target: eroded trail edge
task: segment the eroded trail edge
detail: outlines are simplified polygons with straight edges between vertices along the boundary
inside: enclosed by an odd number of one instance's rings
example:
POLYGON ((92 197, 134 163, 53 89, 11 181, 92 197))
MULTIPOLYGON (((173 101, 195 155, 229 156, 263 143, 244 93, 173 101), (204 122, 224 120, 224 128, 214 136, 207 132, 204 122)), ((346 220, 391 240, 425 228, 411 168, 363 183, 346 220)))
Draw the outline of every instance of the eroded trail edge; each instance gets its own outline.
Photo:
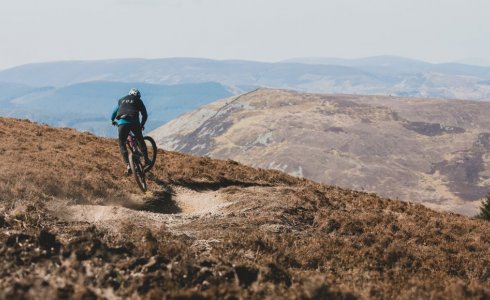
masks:
POLYGON ((69 205, 61 202, 51 208, 62 219, 69 222, 88 222, 110 230, 117 231, 122 223, 132 223, 157 229, 164 226, 173 233, 182 233, 181 226, 196 220, 206 218, 215 217, 226 213, 224 209, 233 203, 228 194, 220 190, 195 191, 181 186, 172 186, 173 193, 172 198, 168 203, 161 203, 161 205, 174 206, 173 213, 160 213, 142 210, 136 210, 129 207, 144 207, 144 198, 135 195, 130 203, 123 203, 123 205, 69 205))

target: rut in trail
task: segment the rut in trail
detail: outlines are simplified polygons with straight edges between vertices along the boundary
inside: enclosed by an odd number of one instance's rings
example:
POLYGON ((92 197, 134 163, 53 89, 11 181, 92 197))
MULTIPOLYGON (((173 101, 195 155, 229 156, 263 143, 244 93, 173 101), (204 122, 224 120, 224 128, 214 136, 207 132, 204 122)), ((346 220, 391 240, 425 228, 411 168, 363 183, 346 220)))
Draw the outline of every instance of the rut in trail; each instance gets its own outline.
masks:
POLYGON ((131 223, 157 228, 164 226, 175 233, 181 231, 176 228, 197 219, 210 217, 223 213, 222 209, 233 203, 219 190, 213 191, 196 191, 179 186, 172 187, 173 193, 172 200, 167 203, 161 204, 173 207, 172 213, 160 213, 135 209, 137 207, 143 207, 144 203, 140 196, 135 196, 131 202, 120 205, 68 205, 61 203, 51 209, 58 211, 58 216, 67 221, 72 222, 87 222, 96 224, 107 229, 117 231, 118 227, 123 223, 131 223))

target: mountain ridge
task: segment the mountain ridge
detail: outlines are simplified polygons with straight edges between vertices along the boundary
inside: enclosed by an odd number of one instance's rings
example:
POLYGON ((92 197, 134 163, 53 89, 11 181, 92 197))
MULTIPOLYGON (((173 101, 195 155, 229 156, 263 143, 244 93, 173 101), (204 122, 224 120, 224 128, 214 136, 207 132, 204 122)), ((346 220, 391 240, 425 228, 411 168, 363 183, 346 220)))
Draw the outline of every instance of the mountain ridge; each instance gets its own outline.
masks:
POLYGON ((376 192, 388 197, 412 201, 420 201, 433 208, 454 210, 470 215, 475 213, 478 208, 478 202, 488 191, 489 168, 488 149, 475 146, 478 140, 487 136, 490 125, 484 114, 490 109, 489 103, 452 100, 419 99, 372 96, 309 94, 282 90, 260 89, 255 92, 222 100, 181 116, 150 133, 162 148, 224 159, 232 159, 258 167, 277 169, 319 181, 351 188, 376 192))
POLYGON ((490 67, 474 66, 454 63, 434 64, 410 60, 407 62, 405 58, 394 58, 387 56, 382 56, 354 60, 335 60, 333 64, 318 64, 283 62, 274 63, 239 60, 219 60, 192 58, 132 59, 88 61, 67 61, 51 63, 31 64, 0 71, 0 81, 19 83, 37 86, 60 86, 95 80, 140 82, 163 84, 171 84, 214 81, 229 87, 239 93, 258 87, 283 88, 310 92, 335 93, 376 94, 388 95, 457 98, 486 100, 490 99, 490 89, 485 85, 480 83, 490 79, 490 67))

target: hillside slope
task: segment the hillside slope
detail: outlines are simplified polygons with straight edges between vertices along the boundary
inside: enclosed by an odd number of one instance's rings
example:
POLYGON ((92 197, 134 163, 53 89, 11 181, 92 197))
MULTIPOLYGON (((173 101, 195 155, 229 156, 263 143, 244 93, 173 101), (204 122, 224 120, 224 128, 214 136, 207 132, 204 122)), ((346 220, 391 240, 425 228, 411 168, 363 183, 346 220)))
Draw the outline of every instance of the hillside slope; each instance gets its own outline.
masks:
POLYGON ((490 223, 466 218, 460 215, 434 212, 422 206, 380 198, 376 195, 342 189, 292 177, 277 171, 255 169, 233 162, 160 151, 157 163, 151 175, 150 193, 140 194, 131 178, 120 176, 123 170, 115 141, 68 129, 56 129, 19 120, 0 118, 0 124, 0 267, 0 298, 127 298, 206 299, 210 298, 371 299, 486 299, 490 297, 490 223))
POLYGON ((440 210, 449 210, 471 215, 475 214, 480 201, 490 190, 490 102, 483 102, 428 99, 414 99, 376 96, 306 94, 282 90, 260 89, 253 92, 219 101, 206 106, 178 118, 151 133, 159 145, 165 149, 223 159, 232 159, 252 166, 282 170, 290 174, 344 187, 375 192, 387 197, 419 202, 440 210))

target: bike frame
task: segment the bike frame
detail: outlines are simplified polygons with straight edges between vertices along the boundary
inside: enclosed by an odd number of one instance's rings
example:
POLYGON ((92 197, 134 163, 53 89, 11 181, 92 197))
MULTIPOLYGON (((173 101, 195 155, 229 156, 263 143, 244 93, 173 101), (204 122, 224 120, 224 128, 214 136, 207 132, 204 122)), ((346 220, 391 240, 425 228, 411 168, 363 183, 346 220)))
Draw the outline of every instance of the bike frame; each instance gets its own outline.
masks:
MULTIPOLYGON (((130 167, 133 173, 137 183, 140 189, 145 193, 147 189, 147 185, 145 177, 145 171, 146 165, 144 168, 140 161, 143 156, 143 154, 138 145, 135 135, 130 131, 128 134, 126 141, 126 146, 128 146, 131 153, 129 157, 129 161, 130 167)), ((153 139, 149 138, 151 145, 152 143, 153 155, 153 162, 149 165, 148 170, 153 166, 154 160, 156 157, 156 147, 155 143, 153 139)))
POLYGON ((129 146, 130 150, 134 153, 138 155, 140 155, 139 151, 137 150, 135 137, 134 136, 132 132, 129 132, 127 139, 127 142, 126 142, 129 146))

